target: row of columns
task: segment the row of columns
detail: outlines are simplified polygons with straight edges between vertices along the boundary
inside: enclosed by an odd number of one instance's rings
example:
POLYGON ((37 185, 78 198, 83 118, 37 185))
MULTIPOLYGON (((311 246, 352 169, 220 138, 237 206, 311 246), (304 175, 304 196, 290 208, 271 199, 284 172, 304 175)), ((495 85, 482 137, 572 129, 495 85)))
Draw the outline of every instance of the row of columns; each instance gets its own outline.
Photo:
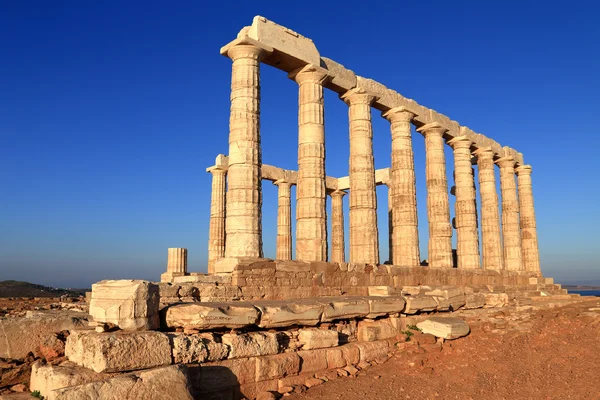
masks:
MULTIPOLYGON (((454 150, 456 192, 456 218, 458 267, 469 269, 480 268, 475 182, 471 160, 474 154, 477 158, 481 196, 483 268, 539 272, 539 260, 530 174, 532 168, 525 166, 515 169, 515 159, 505 157, 495 160, 491 149, 480 149, 471 154, 472 141, 462 135, 447 142, 454 150), (494 169, 494 162, 500 166, 502 201, 502 235, 501 237, 494 169), (515 172, 518 176, 519 194, 515 182, 515 172)), ((231 47, 226 54, 233 60, 232 70, 227 213, 224 217, 224 189, 213 182, 213 198, 211 208, 211 229, 209 265, 221 257, 262 257, 261 229, 260 62, 267 52, 255 46, 242 44, 231 47), (215 185, 222 194, 215 195, 215 185)), ((327 261, 327 246, 323 85, 328 78, 327 71, 319 66, 308 65, 288 75, 299 84, 299 111, 296 248, 296 259, 308 261, 327 261)), ((350 199, 350 262, 379 264, 379 245, 376 210, 377 206, 371 113, 371 105, 377 99, 358 87, 339 96, 349 107, 350 158, 349 163, 350 199)), ((396 107, 382 114, 391 124, 392 147, 390 195, 391 209, 390 261, 395 265, 420 266, 414 163, 410 123, 416 115, 403 107, 396 107)), ((434 267, 453 267, 452 230, 444 149, 446 129, 436 122, 417 129, 425 136, 426 158, 427 204, 429 227, 429 266, 434 267)), ((279 181, 278 210, 277 259, 291 259, 290 182, 279 181)), ((343 191, 332 192, 332 261, 344 261, 344 248, 342 202, 343 191)))

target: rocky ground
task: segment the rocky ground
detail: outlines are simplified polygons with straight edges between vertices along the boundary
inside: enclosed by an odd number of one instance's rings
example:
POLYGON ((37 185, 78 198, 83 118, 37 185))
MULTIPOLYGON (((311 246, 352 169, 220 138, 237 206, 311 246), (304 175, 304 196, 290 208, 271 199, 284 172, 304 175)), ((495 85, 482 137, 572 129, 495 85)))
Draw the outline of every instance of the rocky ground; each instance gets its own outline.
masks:
POLYGON ((567 305, 535 303, 531 306, 519 307, 507 307, 490 315, 484 309, 463 313, 473 331, 467 337, 441 344, 419 343, 418 333, 407 345, 406 351, 396 353, 386 362, 357 372, 352 379, 334 379, 310 388, 306 392, 290 394, 289 399, 380 399, 600 399, 600 298, 581 297, 581 301, 567 305))

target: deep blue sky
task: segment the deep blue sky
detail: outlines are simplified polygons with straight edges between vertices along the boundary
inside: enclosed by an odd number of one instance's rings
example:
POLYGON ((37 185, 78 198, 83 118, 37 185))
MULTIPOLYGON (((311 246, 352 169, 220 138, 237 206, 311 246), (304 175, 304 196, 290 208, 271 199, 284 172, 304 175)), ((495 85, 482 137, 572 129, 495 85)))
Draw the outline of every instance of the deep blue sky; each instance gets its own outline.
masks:
MULTIPOLYGON (((591 2, 515 1, 338 2, 305 3, 275 2, 35 1, 19 0, 0 4, 0 278, 25 280, 57 286, 85 286, 103 278, 157 278, 165 269, 167 247, 188 247, 190 271, 205 271, 210 197, 210 175, 205 170, 219 153, 227 153, 231 61, 219 54, 219 48, 235 38, 241 27, 251 24, 254 15, 262 15, 313 39, 322 55, 336 60, 360 75, 378 80, 401 93, 523 153, 532 168, 543 273, 564 282, 600 279, 598 233, 600 188, 598 163, 600 40, 599 7, 591 2)), ((297 85, 282 72, 265 65, 262 69, 262 128, 263 162, 295 170, 297 153, 297 85)), ((326 92, 327 175, 347 176, 348 146, 347 107, 333 92, 326 92)), ((423 137, 414 134, 422 257, 426 258, 427 230, 423 137)), ((264 182, 264 230, 265 256, 275 256, 276 187, 264 182)), ((390 125, 373 109, 376 168, 390 166, 390 125)), ((381 244, 387 243, 387 189, 378 187, 381 244)), ((448 174, 452 174, 452 150, 447 146, 448 174)), ((382 261, 387 259, 387 247, 382 245, 382 261)))

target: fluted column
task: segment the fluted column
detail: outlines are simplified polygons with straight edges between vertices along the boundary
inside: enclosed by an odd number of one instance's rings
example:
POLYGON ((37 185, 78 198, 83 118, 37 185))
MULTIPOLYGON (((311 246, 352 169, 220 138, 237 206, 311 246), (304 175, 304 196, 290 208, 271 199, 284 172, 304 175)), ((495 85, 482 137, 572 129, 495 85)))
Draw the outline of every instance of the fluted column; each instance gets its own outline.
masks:
POLYGON ((261 189, 261 156, 260 133, 260 62, 265 53, 263 49, 250 45, 237 45, 228 49, 227 54, 233 61, 232 69, 229 150, 228 185, 226 223, 226 257, 262 257, 262 238, 261 215, 262 196, 261 189))
POLYGON ((481 148, 474 152, 477 158, 479 186, 481 201, 481 219, 482 241, 482 261, 483 269, 496 270, 504 269, 503 262, 503 258, 499 208, 495 174, 494 153, 491 148, 481 148))
POLYGON ((377 220, 377 208, 374 161, 373 152, 371 114, 371 103, 376 99, 359 88, 355 88, 340 96, 349 106, 350 144, 349 174, 350 188, 350 262, 374 264, 379 264, 379 254, 377 220))
POLYGON ((416 267, 420 265, 417 207, 416 198, 416 185, 414 165, 414 156, 412 147, 411 126, 411 121, 415 114, 402 107, 395 107, 382 115, 391 122, 392 149, 391 158, 391 183, 390 188, 392 200, 391 243, 391 262, 395 265, 416 267))
POLYGON ((453 139, 448 142, 452 147, 454 151, 454 172, 456 200, 455 205, 455 213, 457 236, 457 246, 458 268, 465 269, 476 269, 480 268, 479 238, 478 231, 476 201, 476 193, 472 163, 472 158, 470 149, 473 142, 464 136, 460 136, 453 139))
POLYGON ((502 198, 502 226, 504 253, 504 260, 506 269, 514 271, 523 271, 519 213, 519 205, 515 177, 515 160, 511 157, 503 157, 495 161, 500 167, 500 175, 502 198))
POLYGON ((345 250, 344 227, 343 198, 346 194, 346 192, 342 190, 336 190, 331 193, 332 205, 331 228, 331 261, 340 263, 345 261, 345 250))
POLYGON ((436 123, 423 125, 418 131, 424 133, 426 145, 426 169, 427 191, 427 200, 429 231, 429 241, 428 245, 429 253, 429 267, 453 268, 452 245, 451 241, 452 229, 450 218, 448 188, 444 150, 444 142, 443 135, 447 130, 436 123))
POLYGON ((394 231, 393 226, 393 204, 392 187, 391 183, 386 183, 387 190, 388 196, 387 201, 388 199, 388 259, 387 263, 393 265, 394 252, 393 231, 394 231))
POLYGON ((173 277, 184 276, 187 274, 187 248, 168 248, 167 268, 166 272, 161 274, 161 282, 173 282, 173 277))
POLYGON ((278 203, 277 226, 276 259, 279 260, 291 260, 292 256, 292 245, 291 222, 291 183, 281 179, 274 182, 274 184, 278 186, 278 203))
POLYGON ((327 261, 327 244, 325 170, 325 144, 323 88, 322 83, 327 77, 327 70, 313 65, 308 65, 289 74, 290 78, 295 80, 299 85, 299 120, 298 153, 298 175, 296 193, 297 198, 296 209, 296 259, 306 261, 327 261))
POLYGON ((206 170, 212 174, 211 209, 210 209, 209 232, 208 255, 208 273, 213 275, 215 262, 225 256, 225 243, 226 237, 225 233, 226 203, 226 170, 218 167, 211 167, 206 170))
POLYGON ((521 240, 522 246, 522 253, 524 270, 541 274, 536 223, 531 177, 532 168, 528 165, 524 165, 516 168, 518 187, 518 193, 520 213, 521 240))

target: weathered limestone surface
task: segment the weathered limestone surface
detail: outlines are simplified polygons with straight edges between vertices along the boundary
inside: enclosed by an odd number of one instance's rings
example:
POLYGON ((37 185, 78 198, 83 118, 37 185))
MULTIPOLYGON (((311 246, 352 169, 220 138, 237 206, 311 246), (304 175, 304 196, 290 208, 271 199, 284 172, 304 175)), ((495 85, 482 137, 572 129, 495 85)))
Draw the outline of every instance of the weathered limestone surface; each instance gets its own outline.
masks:
POLYGON ((56 396, 55 390, 67 387, 81 385, 91 382, 104 380, 112 375, 104 373, 97 373, 89 369, 78 366, 71 362, 62 363, 60 366, 48 365, 42 364, 40 360, 32 365, 30 384, 30 388, 31 392, 37 391, 48 400, 59 400, 56 396))
POLYGON ((419 312, 434 311, 438 306, 438 304, 433 297, 429 296, 421 295, 417 295, 413 296, 403 296, 406 302, 406 306, 404 310, 404 314, 415 314, 419 312))
POLYGON ((496 161, 500 167, 500 174, 502 198, 502 226, 505 266, 508 270, 519 271, 523 271, 522 257, 521 238, 519 216, 519 205, 515 180, 515 159, 508 157, 503 157, 496 161))
POLYGON ((138 280, 107 280, 92 285, 92 298, 90 303, 89 312, 96 323, 111 323, 124 330, 151 330, 159 328, 159 290, 157 285, 146 281, 138 280))
POLYGON ((531 176, 532 167, 528 165, 522 165, 516 169, 518 184, 518 192, 520 215, 520 222, 523 262, 524 270, 536 273, 541 273, 540 266, 536 221, 532 189, 531 176))
POLYGON ((489 148, 480 148, 474 153, 477 157, 479 183, 481 202, 481 219, 482 241, 483 268, 489 270, 500 270, 504 269, 503 258, 498 199, 494 167, 494 152, 489 148))
POLYGON ((372 297, 370 296, 365 298, 369 303, 369 313, 366 318, 374 318, 384 316, 390 314, 401 313, 404 309, 406 304, 405 299, 401 296, 394 296, 384 297, 376 296, 372 297))
POLYGON ((452 250, 452 230, 450 219, 448 189, 445 160, 443 134, 448 130, 435 123, 422 126, 418 131, 424 133, 426 144, 426 166, 428 219, 429 227, 429 242, 428 246, 429 252, 429 267, 440 267, 449 268, 453 267, 452 250))
POLYGON ((416 195, 416 185, 411 133, 411 121, 415 114, 402 107, 394 107, 382 115, 391 122, 392 145, 391 166, 391 183, 389 187, 391 191, 391 251, 390 262, 395 265, 416 267, 420 265, 416 195))
POLYGON ((476 195, 476 190, 474 180, 474 176, 471 159, 471 147, 473 142, 464 136, 460 136, 448 141, 454 151, 454 175, 456 190, 455 215, 456 221, 458 268, 467 269, 478 269, 480 266, 479 239, 477 218, 476 195))
POLYGON ((262 248, 261 207, 262 203, 261 180, 260 111, 260 60, 268 53, 264 49, 251 45, 240 44, 229 47, 225 52, 232 60, 231 107, 230 120, 228 182, 226 222, 226 257, 262 257, 262 248))
POLYGON ((327 79, 327 71, 316 64, 306 66, 290 74, 290 78, 294 79, 299 85, 299 125, 298 168, 296 226, 296 259, 308 261, 326 261, 327 255, 326 200, 325 175, 325 139, 324 118, 323 81, 327 79))
POLYGON ((377 219, 377 207, 373 150, 373 135, 371 121, 371 104, 376 98, 368 94, 363 90, 357 88, 347 92, 340 97, 349 105, 350 135, 350 154, 349 165, 350 191, 350 261, 371 264, 379 264, 379 253, 377 219))
POLYGON ((215 166, 207 169, 212 175, 212 181, 211 202, 209 226, 208 261, 208 274, 214 274, 214 263, 225 256, 225 227, 226 205, 226 176, 227 172, 225 168, 219 166, 215 166))
POLYGON ((294 324, 308 326, 312 326, 316 325, 321 321, 321 317, 323 313, 324 304, 315 300, 303 300, 301 301, 264 301, 255 303, 256 307, 260 310, 261 316, 259 326, 262 328, 272 328, 289 326, 294 324))
POLYGON ((344 227, 343 202, 343 197, 347 193, 341 190, 337 190, 331 193, 332 204, 331 229, 331 262, 345 262, 345 250, 344 227))
POLYGON ((221 337, 224 344, 228 345, 230 349, 229 358, 238 358, 270 355, 277 354, 279 349, 278 341, 275 333, 269 332, 251 332, 243 334, 226 334, 221 337))
POLYGON ((205 302, 207 303, 199 303, 179 304, 168 307, 165 311, 165 323, 168 328, 176 328, 181 327, 191 329, 241 328, 247 326, 252 325, 257 323, 259 317, 257 309, 250 304, 241 302, 217 303, 205 302))
POLYGON ((306 350, 322 348, 333 347, 338 346, 339 339, 339 335, 337 331, 330 330, 326 330, 314 328, 309 328, 305 329, 300 329, 298 335, 298 340, 302 345, 302 349, 306 350))
POLYGON ((358 340, 362 342, 371 342, 381 340, 389 339, 394 337, 398 334, 398 330, 394 326, 389 319, 372 321, 368 320, 359 321, 358 326, 358 340))
POLYGON ((65 330, 83 329, 87 329, 87 315, 81 313, 60 311, 58 312, 51 311, 47 312, 30 312, 27 313, 25 318, 0 318, 0 358, 17 359, 22 359, 26 357, 28 353, 35 350, 49 338, 53 337, 58 333, 65 330))
POLYGON ((368 295, 371 296, 391 296, 400 295, 401 293, 401 288, 394 287, 390 286, 369 286, 368 291, 368 295))
POLYGON ((417 327, 421 329, 423 333, 429 334, 446 339, 455 339, 467 335, 470 331, 468 324, 464 321, 458 318, 440 317, 431 317, 421 322, 417 323, 417 327))
POLYGON ((161 275, 161 282, 170 282, 176 277, 185 276, 187 272, 187 249, 183 248, 169 248, 168 250, 167 267, 167 272, 161 275))
POLYGON ((370 307, 368 299, 359 297, 342 297, 338 298, 328 298, 324 308, 322 318, 321 317, 322 322, 329 322, 335 320, 362 317, 367 316, 370 312, 370 307))
POLYGON ((54 391, 54 398, 63 400, 101 399, 106 400, 137 400, 141 399, 168 400, 174 399, 189 400, 193 399, 188 386, 187 378, 182 366, 171 366, 141 371, 123 375, 119 375, 105 380, 93 382, 77 386, 68 387, 54 391))
MULTIPOLYGON (((173 361, 176 364, 184 363, 182 364, 202 363, 209 359, 209 349, 204 338, 198 335, 191 335, 180 333, 169 333, 168 335, 171 342, 173 361)), ((227 353, 225 352, 225 357, 227 353)))
POLYGON ((463 288, 459 287, 440 287, 429 291, 425 291, 424 294, 429 296, 433 296, 437 298, 442 298, 446 300, 449 307, 453 310, 455 310, 465 305, 466 304, 466 300, 463 288))
POLYGON ((291 260, 292 256, 292 245, 291 222, 291 184, 284 180, 279 180, 273 183, 278 186, 278 203, 277 226, 276 257, 279 260, 291 260))
POLYGON ((110 333, 99 333, 91 331, 73 331, 67 339, 65 354, 69 360, 79 365, 93 370, 97 372, 113 372, 130 371, 155 367, 172 364, 171 346, 167 335, 156 331, 132 332, 119 331, 110 333))

